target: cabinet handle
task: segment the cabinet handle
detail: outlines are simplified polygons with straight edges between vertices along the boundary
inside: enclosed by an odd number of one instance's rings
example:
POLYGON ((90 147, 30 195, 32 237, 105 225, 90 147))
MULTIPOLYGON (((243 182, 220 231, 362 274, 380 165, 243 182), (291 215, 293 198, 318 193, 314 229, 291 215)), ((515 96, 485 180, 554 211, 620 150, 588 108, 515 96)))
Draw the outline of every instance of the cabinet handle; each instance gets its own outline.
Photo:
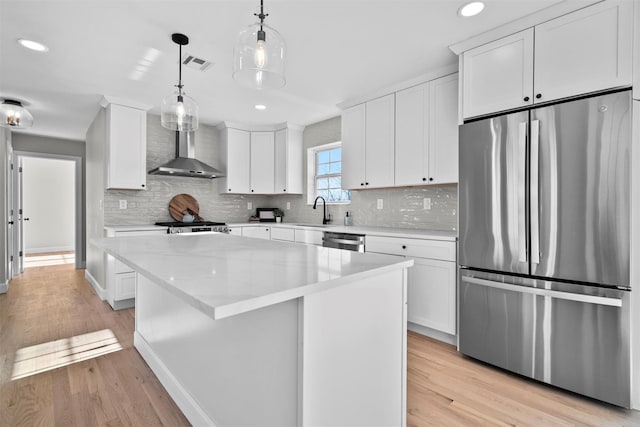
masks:
POLYGON ((531 99, 527 96, 522 99, 526 102, 527 102, 531 99))
POLYGON ((365 182, 365 185, 369 185, 369 183, 367 182, 365 182))
POLYGON ((9 226, 10 225, 13 225, 14 223, 14 221, 8 221, 9 226))
POLYGON ((402 249, 406 249, 406 245, 402 245, 402 249))
POLYGON ((231 189, 231 188, 229 188, 228 190, 230 193, 231 189))
POLYGON ((140 185, 144 188, 145 186, 145 184, 140 185))
POLYGON ((429 181, 433 181, 434 179, 435 178, 431 177, 430 176, 429 181))
POLYGON ((425 176, 424 178, 423 176, 422 181, 426 181, 427 180, 425 176))
POLYGON ((252 192, 254 192, 253 188, 251 191, 252 192))
POLYGON ((536 99, 541 99, 542 97, 543 96, 539 93, 537 94, 536 95, 536 99))
POLYGON ((364 183, 360 182, 362 183, 359 185, 364 186, 364 183))
POLYGON ((283 188, 283 192, 286 192, 288 190, 284 189, 283 188))

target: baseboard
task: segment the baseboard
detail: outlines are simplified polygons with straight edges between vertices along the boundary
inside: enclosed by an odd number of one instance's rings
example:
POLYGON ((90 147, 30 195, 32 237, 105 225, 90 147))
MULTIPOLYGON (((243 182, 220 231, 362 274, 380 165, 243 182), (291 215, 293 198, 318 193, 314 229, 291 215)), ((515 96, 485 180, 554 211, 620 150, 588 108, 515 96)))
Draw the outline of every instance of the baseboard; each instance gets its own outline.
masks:
POLYGON ((135 298, 131 298, 129 299, 114 301, 111 305, 113 309, 114 310, 118 310, 131 308, 135 307, 135 298))
POLYGON ((98 296, 101 300, 105 300, 107 296, 107 294, 106 290, 101 287, 97 281, 91 274, 88 270, 85 270, 85 278, 91 285, 98 296))
POLYGON ((454 335, 452 335, 423 326, 411 322, 407 322, 407 329, 412 331, 435 339, 452 345, 457 346, 457 337, 454 335))
POLYGON ((32 254, 48 253, 59 252, 67 252, 76 250, 74 246, 54 246, 50 247, 46 247, 36 248, 25 249, 25 254, 29 255, 32 254))
POLYGON ((211 419, 183 387, 159 358, 143 337, 136 331, 134 333, 134 346, 140 354, 177 405, 191 424, 195 426, 217 426, 211 419))
POLYGON ((6 282, 0 283, 0 294, 7 293, 8 289, 8 282, 4 281, 6 282))

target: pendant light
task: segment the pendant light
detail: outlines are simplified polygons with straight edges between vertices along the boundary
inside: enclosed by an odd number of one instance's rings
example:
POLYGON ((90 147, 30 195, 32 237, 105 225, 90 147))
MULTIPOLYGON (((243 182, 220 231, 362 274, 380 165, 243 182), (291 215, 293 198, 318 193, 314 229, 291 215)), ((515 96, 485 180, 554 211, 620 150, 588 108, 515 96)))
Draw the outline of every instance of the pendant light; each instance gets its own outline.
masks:
POLYGON ((33 124, 33 117, 29 111, 24 108, 21 102, 10 99, 4 99, 0 105, 0 116, 2 121, 0 126, 16 129, 23 129, 31 127, 33 124))
POLYGON ((162 100, 161 109, 161 122, 162 126, 168 129, 178 131, 186 131, 184 132, 195 131, 198 127, 198 107, 194 99, 186 95, 184 91, 181 78, 182 58, 182 46, 186 45, 190 42, 186 35, 178 33, 174 33, 171 37, 173 42, 179 45, 179 77, 176 91, 162 100))
POLYGON ((279 32, 264 23, 265 19, 268 15, 264 13, 263 0, 260 0, 260 14, 254 14, 260 21, 251 25, 240 33, 234 48, 233 69, 233 78, 242 85, 258 89, 271 89, 283 87, 285 83, 284 62, 286 51, 286 44, 279 32))

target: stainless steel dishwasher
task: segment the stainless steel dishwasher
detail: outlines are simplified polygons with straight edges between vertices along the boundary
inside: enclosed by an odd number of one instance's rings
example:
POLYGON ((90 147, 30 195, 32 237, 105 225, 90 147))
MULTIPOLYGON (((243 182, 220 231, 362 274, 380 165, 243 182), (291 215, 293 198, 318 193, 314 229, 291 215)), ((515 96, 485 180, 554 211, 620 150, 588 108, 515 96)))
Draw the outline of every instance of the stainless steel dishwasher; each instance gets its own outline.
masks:
POLYGON ((324 231, 323 242, 323 246, 326 247, 355 251, 360 252, 365 252, 365 235, 361 234, 337 232, 328 231, 324 231))

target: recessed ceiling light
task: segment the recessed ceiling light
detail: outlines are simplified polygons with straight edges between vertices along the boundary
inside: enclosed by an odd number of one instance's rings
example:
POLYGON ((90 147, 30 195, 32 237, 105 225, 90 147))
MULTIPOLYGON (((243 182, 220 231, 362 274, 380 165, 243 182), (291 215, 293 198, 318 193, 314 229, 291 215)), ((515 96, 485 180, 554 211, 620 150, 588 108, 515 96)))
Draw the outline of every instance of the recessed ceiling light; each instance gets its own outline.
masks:
POLYGON ((458 14, 464 17, 469 17, 474 16, 480 13, 484 8, 484 3, 480 2, 472 2, 466 4, 459 9, 458 14))
POLYGON ((35 41, 24 39, 18 39, 18 43, 22 45, 22 46, 31 50, 37 51, 40 52, 45 52, 49 50, 49 48, 43 44, 40 43, 35 41))
POLYGON ((267 108, 266 105, 260 104, 256 104, 254 107, 255 109, 260 110, 265 110, 267 108))

